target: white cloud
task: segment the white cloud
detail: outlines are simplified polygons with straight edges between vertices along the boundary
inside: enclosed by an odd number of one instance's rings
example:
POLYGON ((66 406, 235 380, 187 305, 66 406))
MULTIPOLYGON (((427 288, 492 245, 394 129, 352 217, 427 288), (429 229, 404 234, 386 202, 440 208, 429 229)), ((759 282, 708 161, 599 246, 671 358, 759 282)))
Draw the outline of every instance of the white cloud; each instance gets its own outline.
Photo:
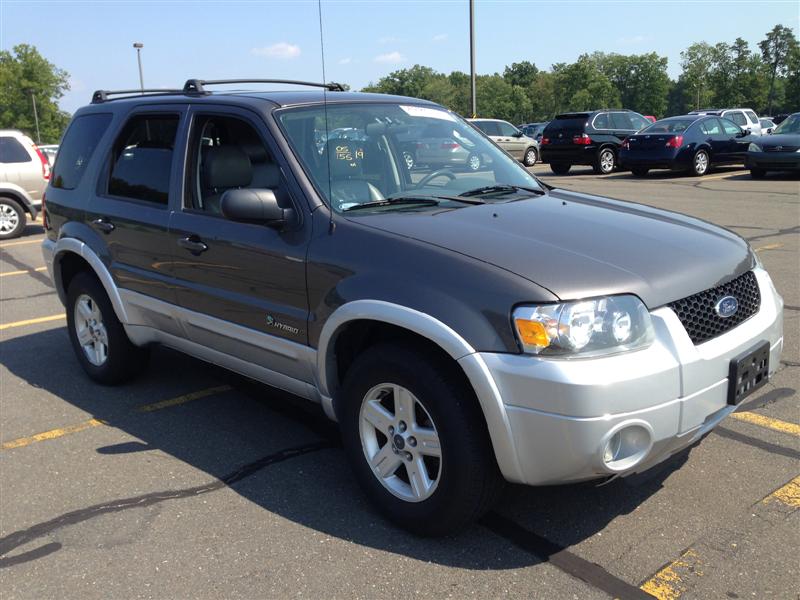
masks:
POLYGON ((379 63, 392 64, 396 64, 405 61, 405 57, 401 53, 397 51, 387 53, 378 55, 374 58, 374 62, 379 63))
POLYGON ((346 65, 351 63, 353 58, 347 57, 339 60, 338 63, 340 65, 346 65))
POLYGON ((616 42, 621 45, 634 45, 642 43, 649 40, 650 38, 646 36, 642 35, 635 35, 630 37, 622 37, 617 39, 616 42))
POLYGON ((447 33, 442 33, 440 34, 434 35, 432 39, 435 42, 440 42, 445 41, 449 38, 447 33))
POLYGON ((280 42, 269 46, 254 48, 250 49, 252 54, 258 56, 263 56, 271 58, 288 59, 295 58, 301 54, 301 50, 299 46, 285 42, 280 42))

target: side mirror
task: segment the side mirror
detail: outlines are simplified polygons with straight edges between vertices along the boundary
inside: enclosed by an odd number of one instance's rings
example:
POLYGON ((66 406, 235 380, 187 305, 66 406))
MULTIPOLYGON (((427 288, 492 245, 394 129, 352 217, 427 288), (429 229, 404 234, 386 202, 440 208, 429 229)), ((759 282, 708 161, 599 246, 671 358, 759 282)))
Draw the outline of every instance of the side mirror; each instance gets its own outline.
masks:
POLYGON ((513 137, 518 138, 519 138, 523 137, 524 133, 521 131, 516 131, 513 135, 513 137))
POLYGON ((270 189, 244 189, 230 189, 223 193, 220 201, 222 214, 227 218, 233 221, 256 223, 262 223, 275 228, 281 228, 294 217, 294 210, 280 207, 274 191, 270 189))

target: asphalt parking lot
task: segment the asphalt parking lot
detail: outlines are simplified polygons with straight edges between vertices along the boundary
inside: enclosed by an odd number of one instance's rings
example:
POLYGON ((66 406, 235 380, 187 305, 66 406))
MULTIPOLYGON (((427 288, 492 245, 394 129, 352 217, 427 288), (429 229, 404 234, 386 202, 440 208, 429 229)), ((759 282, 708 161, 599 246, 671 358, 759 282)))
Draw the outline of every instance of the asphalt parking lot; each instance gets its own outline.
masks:
POLYGON ((83 375, 69 345, 62 308, 45 272, 39 248, 43 228, 32 223, 22 238, 0 244, 0 583, 3 598, 243 598, 314 597, 407 599, 419 597, 608 598, 797 598, 800 520, 800 180, 777 175, 756 182, 742 169, 718 170, 703 178, 654 173, 641 181, 624 172, 601 177, 579 167, 568 176, 554 176, 541 164, 532 170, 552 185, 681 211, 730 228, 751 241, 786 302, 784 361, 772 380, 702 442, 644 474, 599 486, 590 484, 543 488, 510 487, 500 505, 477 526, 452 539, 420 539, 390 526, 375 513, 356 486, 338 442, 336 429, 316 411, 280 393, 166 349, 156 349, 146 376, 114 389, 98 386, 83 375))

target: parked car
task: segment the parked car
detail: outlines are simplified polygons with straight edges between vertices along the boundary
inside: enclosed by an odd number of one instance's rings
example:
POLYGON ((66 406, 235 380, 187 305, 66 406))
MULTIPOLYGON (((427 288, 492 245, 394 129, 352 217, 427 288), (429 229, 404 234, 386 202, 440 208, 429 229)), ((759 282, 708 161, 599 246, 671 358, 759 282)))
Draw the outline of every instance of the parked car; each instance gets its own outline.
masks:
POLYGON ((759 121, 763 134, 772 134, 774 129, 775 129, 776 125, 771 119, 767 118, 760 118, 759 121))
POLYGON ((526 136, 534 139, 541 144, 542 135, 545 128, 549 122, 540 122, 538 123, 531 123, 523 125, 518 129, 521 129, 526 136))
POLYGON ((343 92, 336 84, 311 84, 331 91, 211 93, 209 83, 191 79, 182 90, 135 93, 96 91, 92 104, 77 111, 65 135, 47 194, 43 255, 59 297, 66 307, 67 333, 79 363, 89 377, 103 384, 120 383, 143 371, 150 344, 163 344, 321 404, 327 415, 339 421, 345 452, 366 495, 394 522, 421 535, 447 534, 475 520, 491 506, 505 480, 534 486, 615 477, 643 471, 699 441, 763 384, 781 363, 783 302, 750 245, 734 232, 677 213, 547 186, 453 112, 427 101, 387 95, 343 92), (442 169, 423 176, 407 169, 395 133, 444 124, 493 165, 479 173, 442 169), (366 140, 330 139, 320 157, 313 130, 326 120, 365 132, 366 140))
POLYGON ((620 163, 636 176, 644 176, 652 169, 667 169, 684 171, 696 176, 703 176, 715 165, 744 163, 746 151, 752 137, 733 122, 721 117, 690 114, 662 119, 634 135, 628 137, 623 143, 619 155, 620 163))
POLYGON ((625 138, 648 126, 650 122, 643 116, 632 111, 624 110, 600 110, 585 112, 564 113, 556 116, 545 128, 541 144, 543 162, 549 163, 552 171, 557 174, 566 174, 573 165, 591 165, 596 173, 609 174, 617 167, 617 157, 620 146, 625 138))
POLYGON ((534 139, 527 136, 509 122, 496 119, 468 119, 472 124, 484 133, 504 150, 527 166, 534 166, 539 159, 539 143, 534 139))
POLYGON ((766 134, 762 130, 759 118, 753 110, 748 108, 734 108, 732 109, 705 109, 689 112, 690 115, 714 115, 729 119, 744 130, 749 130, 750 134, 759 136, 766 134))
POLYGON ((751 141, 747 149, 745 165, 750 171, 752 177, 757 179, 764 177, 767 171, 800 171, 800 111, 789 116, 778 125, 770 136, 751 141))
POLYGON ((51 144, 47 145, 38 145, 38 148, 44 153, 48 160, 51 166, 54 164, 57 154, 59 145, 55 144, 51 144))
POLYGON ((35 220, 42 202, 43 194, 50 175, 50 165, 44 153, 38 149, 30 138, 17 130, 0 130, 0 240, 19 237, 25 229, 28 216, 35 220))
POLYGON ((770 118, 777 125, 778 125, 783 122, 786 118, 788 118, 789 114, 781 114, 770 118))
POLYGON ((452 168, 464 169, 470 171, 477 171, 485 167, 489 157, 480 151, 471 138, 467 137, 450 123, 440 120, 420 126, 408 128, 408 132, 398 131, 397 136, 398 142, 402 144, 404 160, 407 168, 411 168, 415 166, 425 165, 433 169, 452 168))
POLYGON ((652 123, 656 122, 657 120, 655 116, 649 115, 644 115, 645 119, 646 119, 652 123))

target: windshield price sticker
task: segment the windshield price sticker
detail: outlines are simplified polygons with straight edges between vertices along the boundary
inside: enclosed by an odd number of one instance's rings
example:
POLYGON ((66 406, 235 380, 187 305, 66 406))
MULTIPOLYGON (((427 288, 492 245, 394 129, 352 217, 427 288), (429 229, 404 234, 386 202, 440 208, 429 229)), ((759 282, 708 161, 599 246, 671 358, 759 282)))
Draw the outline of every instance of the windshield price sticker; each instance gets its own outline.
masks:
POLYGON ((445 111, 426 107, 409 105, 401 105, 400 108, 410 116, 415 117, 423 117, 432 118, 454 122, 455 118, 449 113, 445 111))

